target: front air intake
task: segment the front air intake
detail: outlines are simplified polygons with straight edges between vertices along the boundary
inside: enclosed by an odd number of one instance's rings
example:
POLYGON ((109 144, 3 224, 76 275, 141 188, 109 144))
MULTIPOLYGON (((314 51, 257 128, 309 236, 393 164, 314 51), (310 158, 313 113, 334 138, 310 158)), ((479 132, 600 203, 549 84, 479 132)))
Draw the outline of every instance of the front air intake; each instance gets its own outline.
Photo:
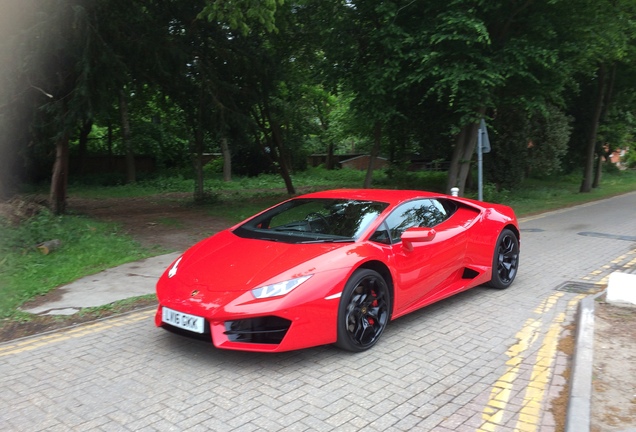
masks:
POLYGON ((225 322, 226 331, 223 333, 228 336, 229 341, 234 342, 269 344, 280 344, 291 325, 291 321, 275 316, 262 317, 239 320, 225 322))

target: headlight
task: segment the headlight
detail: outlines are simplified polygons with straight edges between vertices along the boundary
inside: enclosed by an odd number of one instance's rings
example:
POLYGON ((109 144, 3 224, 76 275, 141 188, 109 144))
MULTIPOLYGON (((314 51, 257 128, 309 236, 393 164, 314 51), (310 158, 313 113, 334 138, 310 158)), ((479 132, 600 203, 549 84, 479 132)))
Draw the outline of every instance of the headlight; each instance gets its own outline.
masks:
POLYGON ((177 261, 173 264, 168 273, 168 277, 171 278, 176 274, 178 270, 178 266, 181 261, 183 257, 182 255, 177 261))
POLYGON ((290 292, 298 286, 307 280, 312 276, 310 275, 297 278, 253 289, 252 292, 255 298, 261 299, 284 295, 290 292))

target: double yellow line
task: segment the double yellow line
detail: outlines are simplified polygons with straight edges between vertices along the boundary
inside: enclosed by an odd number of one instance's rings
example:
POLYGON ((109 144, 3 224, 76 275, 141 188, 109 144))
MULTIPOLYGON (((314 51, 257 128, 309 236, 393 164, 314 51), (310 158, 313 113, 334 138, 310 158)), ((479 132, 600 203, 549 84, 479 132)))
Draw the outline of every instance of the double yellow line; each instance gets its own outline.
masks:
MULTIPOLYGON (((510 420, 517 416, 514 430, 522 432, 534 432, 539 429, 541 418, 541 409, 547 388, 550 382, 560 334, 565 318, 565 312, 558 313, 548 326, 538 351, 524 395, 520 410, 516 412, 507 408, 514 390, 514 386, 519 376, 522 362, 532 355, 530 349, 540 337, 544 324, 541 318, 554 307, 564 294, 558 291, 546 299, 533 311, 540 317, 527 319, 522 328, 516 335, 518 342, 509 348, 507 352, 509 359, 506 363, 506 371, 493 385, 488 402, 482 412, 483 423, 477 432, 492 432, 503 426, 511 424, 510 420)), ((588 281, 599 279, 595 284, 600 288, 606 284, 610 273, 617 268, 628 270, 636 265, 636 248, 596 270, 581 278, 588 281)), ((568 303, 566 310, 573 310, 586 294, 574 296, 568 303)))
MULTIPOLYGON (((508 423, 510 417, 506 418, 507 408, 514 390, 515 383, 520 373, 522 362, 533 353, 529 350, 541 336, 541 331, 544 325, 541 318, 532 318, 527 320, 523 327, 516 335, 518 342, 509 348, 506 353, 509 357, 506 371, 495 383, 491 391, 490 398, 483 411, 482 418, 484 422, 478 431, 491 432, 508 423)), ((547 387, 550 381, 560 333, 566 314, 562 312, 557 314, 550 324, 543 338, 536 357, 525 392, 514 431, 532 432, 537 430, 541 419, 541 408, 547 387)), ((552 309, 564 294, 560 292, 553 294, 542 302, 533 312, 543 315, 552 309)), ((578 295, 568 302, 568 309, 574 308, 585 295, 578 295)), ((511 417, 518 414, 510 412, 511 417)))
POLYGON ((80 325, 67 330, 59 331, 35 337, 26 338, 0 345, 0 357, 16 354, 32 350, 55 343, 101 332, 116 327, 120 327, 148 319, 154 315, 155 309, 135 312, 114 318, 109 318, 93 323, 80 325))

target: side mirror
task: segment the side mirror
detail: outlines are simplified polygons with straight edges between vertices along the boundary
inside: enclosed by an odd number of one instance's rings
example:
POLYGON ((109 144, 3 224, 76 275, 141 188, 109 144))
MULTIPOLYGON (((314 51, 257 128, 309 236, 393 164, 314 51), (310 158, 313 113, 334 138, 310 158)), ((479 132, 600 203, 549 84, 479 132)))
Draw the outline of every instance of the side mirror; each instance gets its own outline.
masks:
POLYGON ((433 228, 423 227, 416 227, 407 229, 401 236, 401 238, 403 245, 404 249, 410 252, 413 250, 413 243, 420 243, 432 241, 436 237, 436 232, 433 228))

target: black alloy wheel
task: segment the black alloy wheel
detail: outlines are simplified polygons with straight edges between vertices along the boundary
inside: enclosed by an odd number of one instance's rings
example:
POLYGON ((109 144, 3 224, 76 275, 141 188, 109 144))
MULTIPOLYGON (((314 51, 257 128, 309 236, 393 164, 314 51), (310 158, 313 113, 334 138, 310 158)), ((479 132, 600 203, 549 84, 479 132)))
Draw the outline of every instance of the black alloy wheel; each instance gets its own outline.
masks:
POLYGON ((355 271, 345 286, 340 302, 338 317, 338 336, 336 344, 340 348, 354 352, 359 352, 367 350, 376 344, 384 330, 389 320, 391 301, 389 290, 385 280, 375 271, 368 269, 360 269, 355 271))
POLYGON ((489 285, 495 288, 502 289, 509 287, 514 280, 518 270, 519 262, 519 241, 515 233, 509 229, 504 229, 499 236, 496 245, 493 260, 492 277, 489 285))

